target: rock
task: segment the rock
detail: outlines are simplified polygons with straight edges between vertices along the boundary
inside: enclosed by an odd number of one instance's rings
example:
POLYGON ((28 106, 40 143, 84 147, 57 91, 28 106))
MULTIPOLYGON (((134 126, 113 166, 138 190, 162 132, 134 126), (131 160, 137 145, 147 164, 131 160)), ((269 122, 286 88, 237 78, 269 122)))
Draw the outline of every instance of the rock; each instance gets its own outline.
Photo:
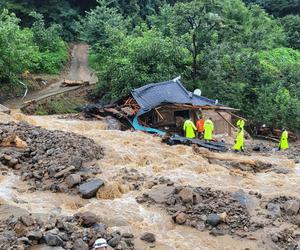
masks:
POLYGON ((179 193, 179 196, 185 204, 186 203, 193 203, 193 190, 190 188, 188 187, 183 188, 179 193))
POLYGON ((90 227, 97 223, 98 221, 98 219, 96 215, 90 212, 83 212, 85 213, 81 213, 80 215, 81 221, 82 219, 81 225, 85 227, 90 227))
POLYGON ((287 214, 290 215, 294 215, 298 213, 300 206, 300 205, 299 201, 295 200, 289 200, 287 201, 286 201, 283 207, 287 214))
POLYGON ((250 205, 250 198, 248 194, 241 189, 237 191, 232 194, 232 197, 238 201, 244 206, 249 207, 250 205))
POLYGON ((66 168, 59 172, 54 175, 54 178, 60 178, 67 174, 68 174, 75 170, 75 167, 74 166, 70 166, 66 168))
POLYGON ((227 234, 227 231, 220 229, 218 229, 214 227, 210 232, 211 235, 216 236, 221 236, 227 234))
POLYGON ((177 224, 181 225, 185 223, 187 219, 187 215, 186 214, 181 212, 182 213, 180 213, 176 216, 175 220, 177 224))
POLYGON ((71 188, 76 185, 81 183, 81 176, 78 174, 70 174, 65 180, 66 183, 69 188, 71 188))
POLYGON ((274 172, 278 174, 288 174, 290 171, 288 169, 284 168, 275 167, 277 168, 273 168, 272 171, 273 172, 274 172))
POLYGON ((25 216, 21 216, 20 219, 23 224, 28 227, 29 227, 35 224, 35 222, 33 218, 29 215, 23 215, 25 216))
POLYGON ((27 227, 22 223, 18 222, 14 227, 14 230, 17 236, 17 237, 21 237, 26 235, 27 233, 27 227))
POLYGON ((73 246, 72 250, 89 250, 89 248, 88 244, 87 244, 81 239, 76 239, 73 245, 73 246))
POLYGON ((89 199, 90 198, 95 197, 96 194, 99 188, 104 185, 104 184, 103 180, 99 179, 95 179, 95 180, 90 181, 80 185, 79 187, 79 191, 83 198, 89 199))
POLYGON ((156 241, 155 237, 156 236, 152 233, 147 232, 143 234, 140 238, 142 240, 147 242, 152 243, 156 241))
POLYGON ((121 239, 121 236, 116 236, 114 237, 108 241, 108 244, 112 247, 116 247, 119 243, 121 239))
POLYGON ((281 210, 279 205, 274 203, 268 203, 267 205, 267 209, 272 215, 276 217, 280 217, 281 215, 281 210))
POLYGON ((43 234, 39 231, 31 231, 27 233, 27 238, 30 240, 36 240, 36 241, 40 240, 43 236, 43 234))
POLYGON ((227 214, 228 213, 224 212, 220 214, 219 215, 222 222, 227 222, 227 214))
POLYGON ((168 198, 174 193, 175 189, 175 187, 171 186, 159 185, 154 188, 152 188, 148 193, 147 191, 146 195, 155 202, 160 204, 165 203, 168 198))
POLYGON ((219 223, 220 225, 221 220, 220 216, 217 214, 213 213, 209 215, 206 221, 206 223, 214 227, 218 225, 219 223))
POLYGON ((49 233, 45 233, 47 234, 44 237, 45 243, 49 246, 63 246, 64 244, 63 240, 57 235, 49 233))
POLYGON ((79 170, 82 166, 83 161, 82 161, 81 157, 77 156, 73 156, 75 157, 72 157, 70 161, 70 165, 75 167, 76 170, 79 170))
POLYGON ((124 233, 120 236, 123 238, 132 238, 135 236, 133 234, 129 233, 124 233))

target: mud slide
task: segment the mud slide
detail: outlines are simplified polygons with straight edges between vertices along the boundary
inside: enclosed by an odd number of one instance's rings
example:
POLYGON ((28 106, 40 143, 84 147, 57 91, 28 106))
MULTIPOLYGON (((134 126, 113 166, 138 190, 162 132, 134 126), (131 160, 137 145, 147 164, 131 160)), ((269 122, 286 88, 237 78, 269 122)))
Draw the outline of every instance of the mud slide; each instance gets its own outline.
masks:
MULTIPOLYGON (((69 72, 65 77, 67 79, 74 80, 78 80, 89 81, 91 85, 97 83, 97 77, 88 66, 88 52, 89 46, 86 44, 80 43, 82 44, 77 44, 73 47, 71 63, 70 67, 69 72)), ((62 87, 61 85, 63 80, 62 78, 61 80, 48 86, 42 90, 30 93, 24 98, 20 98, 9 101, 4 104, 8 107, 12 109, 17 109, 23 107, 27 103, 44 99, 51 96, 63 93, 80 88, 83 86, 62 87)))

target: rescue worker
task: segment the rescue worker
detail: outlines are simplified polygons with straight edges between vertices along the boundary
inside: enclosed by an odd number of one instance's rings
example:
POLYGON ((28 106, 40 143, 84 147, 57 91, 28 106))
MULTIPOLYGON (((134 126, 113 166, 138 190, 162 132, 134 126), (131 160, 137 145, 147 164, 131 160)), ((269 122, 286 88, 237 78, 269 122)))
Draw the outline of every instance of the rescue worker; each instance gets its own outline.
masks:
POLYGON ((184 122, 183 129, 185 133, 185 137, 188 138, 195 138, 195 132, 197 129, 193 122, 192 123, 191 119, 188 119, 184 122))
POLYGON ((240 118, 237 122, 237 127, 243 129, 244 129, 245 123, 245 121, 241 119, 240 118))
POLYGON ((207 142, 211 140, 212 140, 213 137, 214 125, 211 118, 210 118, 206 120, 205 119, 204 126, 204 140, 208 141, 207 142))
POLYGON ((94 249, 97 250, 107 250, 108 245, 106 240, 104 238, 100 238, 96 240, 94 244, 94 249))
POLYGON ((281 149, 284 150, 289 148, 288 139, 288 131, 284 128, 283 127, 283 132, 282 132, 280 140, 278 149, 281 150, 281 149))
POLYGON ((239 128, 235 142, 235 144, 233 148, 236 151, 240 151, 244 152, 244 129, 243 127, 239 127, 239 128))
POLYGON ((196 123, 197 133, 198 131, 198 137, 201 139, 203 137, 204 127, 204 122, 205 122, 203 118, 199 118, 196 123))

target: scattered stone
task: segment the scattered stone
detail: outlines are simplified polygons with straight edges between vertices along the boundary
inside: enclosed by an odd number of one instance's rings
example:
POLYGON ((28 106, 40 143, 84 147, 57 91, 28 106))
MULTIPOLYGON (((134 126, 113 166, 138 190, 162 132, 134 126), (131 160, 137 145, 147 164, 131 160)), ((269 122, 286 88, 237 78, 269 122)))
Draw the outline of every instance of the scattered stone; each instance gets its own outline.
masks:
POLYGON ((66 168, 59 172, 54 175, 54 178, 60 178, 64 176, 65 175, 69 174, 76 169, 75 168, 74 166, 70 166, 66 168))
POLYGON ((31 240, 36 240, 36 241, 40 240, 43 236, 43 234, 39 231, 30 231, 27 235, 28 239, 31 240))
POLYGON ((227 231, 220 229, 218 229, 214 227, 210 232, 211 235, 216 236, 222 236, 228 233, 227 231))
POLYGON ((153 187, 150 191, 146 193, 146 196, 153 200, 156 203, 164 203, 168 197, 170 197, 175 191, 175 187, 171 186, 161 186, 159 185, 154 188, 153 187))
POLYGON ((87 244, 81 239, 76 239, 73 245, 73 246, 72 250, 89 250, 89 248, 88 244, 87 244))
POLYGON ((287 214, 290 215, 294 215, 298 213, 300 205, 299 201, 295 200, 288 200, 284 205, 283 207, 287 214))
POLYGON ((281 210, 279 205, 274 203, 271 203, 271 202, 267 204, 267 209, 272 215, 276 217, 280 217, 281 215, 281 210))
POLYGON ((175 220, 177 224, 181 225, 185 223, 187 219, 187 215, 186 214, 181 212, 182 213, 180 213, 176 216, 175 220))
POLYGON ((97 223, 98 221, 98 219, 96 215, 90 212, 83 212, 85 213, 80 213, 75 215, 75 217, 79 217, 81 220, 81 225, 85 227, 90 227, 97 223))
POLYGON ((185 204, 186 203, 193 203, 193 190, 190 188, 188 187, 183 188, 179 193, 179 196, 185 204))
POLYGON ((220 222, 221 224, 221 217, 217 214, 213 213, 209 215, 206 221, 206 223, 214 227, 217 226, 220 222))
POLYGON ((140 238, 142 240, 147 242, 152 243, 156 241, 155 235, 152 233, 146 232, 148 233, 144 233, 140 238))
POLYGON ((21 216, 21 219, 20 217, 22 223, 26 226, 29 227, 35 224, 35 222, 33 218, 29 215, 28 216, 24 215, 25 216, 21 216))
POLYGON ((109 240, 108 243, 111 247, 116 247, 119 243, 121 239, 121 236, 117 235, 119 236, 116 236, 109 240))
POLYGON ((57 235, 52 234, 50 233, 46 233, 46 235, 44 237, 45 243, 49 246, 63 246, 64 244, 63 240, 57 235))
POLYGON ((95 180, 90 181, 80 185, 79 188, 79 192, 82 196, 83 198, 88 199, 96 196, 96 194, 99 188, 104 184, 103 180, 99 179, 95 179, 95 180))
POLYGON ((70 174, 70 175, 66 177, 65 181, 68 187, 71 188, 75 186, 76 185, 81 183, 81 176, 78 174, 70 174))

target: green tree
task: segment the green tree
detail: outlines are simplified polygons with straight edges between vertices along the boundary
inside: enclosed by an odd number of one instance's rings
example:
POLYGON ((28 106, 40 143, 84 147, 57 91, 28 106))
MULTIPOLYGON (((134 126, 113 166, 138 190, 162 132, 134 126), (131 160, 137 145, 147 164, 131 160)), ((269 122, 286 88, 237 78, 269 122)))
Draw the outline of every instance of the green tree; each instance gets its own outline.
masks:
POLYGON ((147 83, 153 82, 157 82, 171 79, 181 74, 185 75, 188 70, 189 60, 189 55, 187 50, 169 38, 163 38, 160 32, 153 30, 147 30, 145 31, 140 31, 140 36, 132 35, 125 38, 120 45, 115 47, 106 57, 99 72, 99 79, 100 77, 98 92, 99 96, 104 95, 105 100, 111 100, 129 93, 132 88, 139 87, 147 83))
POLYGON ((282 24, 287 35, 287 39, 290 47, 300 50, 300 16, 298 15, 288 15, 279 20, 283 23, 282 24))
POLYGON ((86 17, 81 19, 78 24, 78 28, 81 35, 81 39, 92 45, 99 44, 104 47, 108 48, 111 47, 121 39, 124 37, 127 31, 126 26, 126 22, 122 15, 119 13, 117 9, 108 7, 107 1, 101 0, 97 0, 98 6, 94 9, 87 13, 86 17))
POLYGON ((15 79, 17 75, 23 73, 25 69, 31 68, 32 64, 32 55, 34 55, 37 48, 32 41, 32 33, 29 29, 21 30, 18 24, 19 21, 14 14, 9 14, 7 10, 3 10, 0 14, 0 83, 4 84, 9 82, 15 79))

